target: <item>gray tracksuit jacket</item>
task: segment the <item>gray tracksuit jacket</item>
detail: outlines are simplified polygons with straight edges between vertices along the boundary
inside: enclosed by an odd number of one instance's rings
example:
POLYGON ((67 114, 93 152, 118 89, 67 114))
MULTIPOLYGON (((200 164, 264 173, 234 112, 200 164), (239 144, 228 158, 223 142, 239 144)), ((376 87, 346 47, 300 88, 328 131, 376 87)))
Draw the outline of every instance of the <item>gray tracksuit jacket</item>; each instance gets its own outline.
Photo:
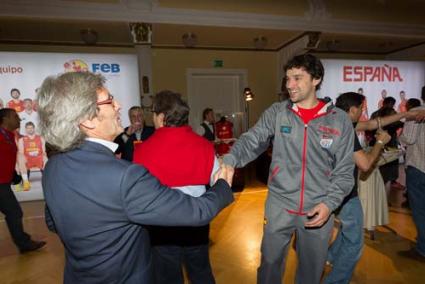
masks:
POLYGON ((309 123, 305 124, 299 115, 297 107, 289 101, 274 104, 265 111, 255 126, 241 136, 233 146, 229 154, 224 157, 224 163, 236 167, 242 167, 262 153, 272 140, 273 146, 273 151, 268 184, 269 191, 268 202, 274 200, 279 202, 281 207, 293 214, 303 215, 309 210, 321 202, 325 203, 332 212, 342 203, 344 197, 352 190, 354 183, 353 172, 354 168, 353 153, 354 133, 352 123, 345 112, 333 106, 331 102, 327 103, 309 123))

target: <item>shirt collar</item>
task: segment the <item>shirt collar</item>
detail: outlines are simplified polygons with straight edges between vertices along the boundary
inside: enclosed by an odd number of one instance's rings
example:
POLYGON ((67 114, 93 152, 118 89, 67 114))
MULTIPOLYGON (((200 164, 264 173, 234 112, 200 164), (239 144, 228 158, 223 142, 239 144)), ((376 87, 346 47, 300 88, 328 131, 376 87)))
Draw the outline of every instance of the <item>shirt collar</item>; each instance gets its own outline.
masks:
POLYGON ((100 144, 106 147, 112 151, 113 152, 115 152, 119 145, 113 142, 102 139, 90 137, 87 137, 85 140, 100 144))

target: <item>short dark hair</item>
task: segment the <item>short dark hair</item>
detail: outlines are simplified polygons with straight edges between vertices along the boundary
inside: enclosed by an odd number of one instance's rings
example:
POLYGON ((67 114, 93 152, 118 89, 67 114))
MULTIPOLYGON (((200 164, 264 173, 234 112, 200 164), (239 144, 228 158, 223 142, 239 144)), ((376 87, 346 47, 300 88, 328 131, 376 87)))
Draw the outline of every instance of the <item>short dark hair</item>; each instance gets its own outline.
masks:
POLYGON ((205 120, 208 114, 214 110, 211 108, 205 108, 203 111, 202 117, 204 121, 205 120))
POLYGON ((395 103, 396 103, 396 99, 394 97, 390 96, 389 96, 383 99, 383 107, 394 107, 395 103))
POLYGON ((25 123, 25 127, 30 126, 36 127, 35 126, 35 125, 32 121, 28 121, 30 122, 25 123))
POLYGON ((335 105, 346 112, 348 112, 351 107, 360 107, 364 100, 365 100, 365 96, 361 94, 354 92, 347 92, 342 94, 337 97, 335 105))
POLYGON ((186 102, 181 98, 181 94, 173 92, 168 90, 164 90, 156 94, 153 100, 153 112, 157 115, 161 113, 164 114, 164 125, 167 127, 177 127, 189 124, 188 123, 189 113, 190 109, 186 102))
POLYGON ((423 86, 421 92, 421 98, 425 103, 425 86, 423 86))
POLYGON ((301 68, 303 69, 312 76, 312 78, 321 80, 315 89, 319 90, 324 78, 324 68, 320 60, 315 56, 307 53, 308 54, 299 55, 292 58, 292 59, 288 61, 284 68, 284 72, 286 75, 287 70, 294 68, 301 68))
POLYGON ((0 109, 0 124, 2 124, 5 117, 8 117, 10 115, 14 112, 16 112, 15 109, 9 108, 2 108, 4 109, 0 109))
POLYGON ((15 91, 19 93, 20 96, 21 94, 20 92, 19 89, 15 88, 12 88, 10 92, 11 95, 14 91, 15 91))
POLYGON ((417 107, 421 105, 421 101, 419 99, 415 98, 411 98, 407 100, 406 105, 406 109, 409 110, 415 107, 417 107))
POLYGON ((135 110, 137 110, 143 112, 143 110, 141 106, 133 106, 131 107, 130 107, 128 111, 128 115, 130 116, 130 113, 135 110))

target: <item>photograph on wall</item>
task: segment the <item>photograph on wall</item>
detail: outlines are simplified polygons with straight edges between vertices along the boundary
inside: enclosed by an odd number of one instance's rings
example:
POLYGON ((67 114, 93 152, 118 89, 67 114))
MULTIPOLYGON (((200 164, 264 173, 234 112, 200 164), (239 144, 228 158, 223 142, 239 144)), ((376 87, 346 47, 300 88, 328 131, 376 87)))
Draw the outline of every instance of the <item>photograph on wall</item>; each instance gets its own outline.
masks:
MULTIPOLYGON (((40 53, 18 52, 0 52, 0 108, 12 108, 17 112, 21 120, 20 127, 15 134, 15 140, 18 150, 16 170, 22 177, 22 181, 12 187, 19 201, 43 199, 41 180, 44 167, 48 159, 46 154, 45 143, 39 131, 36 97, 39 88, 46 77, 53 76, 66 72, 92 72, 102 74, 106 80, 106 85, 112 94, 120 103, 122 113, 134 105, 139 105, 140 101, 137 56, 132 54, 86 54, 64 53, 40 53)), ((122 124, 125 125, 129 123, 127 115, 122 115, 122 124)))

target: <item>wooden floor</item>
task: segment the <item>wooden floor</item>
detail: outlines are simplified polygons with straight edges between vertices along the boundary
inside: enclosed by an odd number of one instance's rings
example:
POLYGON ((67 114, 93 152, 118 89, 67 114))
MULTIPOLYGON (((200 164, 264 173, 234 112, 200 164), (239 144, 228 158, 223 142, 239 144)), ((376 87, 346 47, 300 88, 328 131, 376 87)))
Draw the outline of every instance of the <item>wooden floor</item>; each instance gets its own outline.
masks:
MULTIPOLYGON (((224 210, 213 222, 211 228, 211 260, 217 284, 248 284, 256 282, 256 270, 259 264, 264 202, 267 194, 266 188, 257 182, 251 182, 249 187, 242 192, 235 194, 236 200, 233 205, 224 210)), ((351 283, 389 284, 408 283, 425 283, 425 264, 396 256, 398 250, 408 249, 410 245, 415 239, 416 233, 409 210, 399 208, 402 200, 402 191, 393 189, 391 201, 393 205, 390 209, 390 219, 389 230, 385 228, 379 228, 374 242, 365 233, 365 246, 362 258, 358 264, 351 283)), ((49 232, 44 224, 43 207, 45 203, 38 201, 22 203, 25 217, 24 222, 25 228, 34 238, 46 240, 49 244, 40 251, 24 255, 18 254, 11 240, 4 221, 0 221, 0 283, 25 283, 38 284, 61 283, 63 270, 64 260, 63 248, 57 236, 49 232)), ((296 261, 295 252, 291 249, 289 253, 284 283, 293 283, 296 261)))

